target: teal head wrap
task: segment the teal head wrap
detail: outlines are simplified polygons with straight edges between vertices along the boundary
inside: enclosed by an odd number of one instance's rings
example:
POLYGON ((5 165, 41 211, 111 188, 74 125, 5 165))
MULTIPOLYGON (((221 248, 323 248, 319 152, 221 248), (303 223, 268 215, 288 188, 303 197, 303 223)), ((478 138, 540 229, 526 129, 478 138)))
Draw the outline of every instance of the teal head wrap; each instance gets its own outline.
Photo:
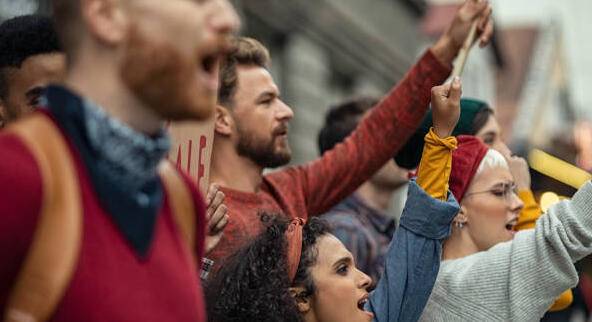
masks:
MULTIPOLYGON (((433 125, 433 119, 431 110, 430 110, 417 130, 411 137, 395 157, 395 160, 398 166, 408 169, 413 169, 418 166, 422 155, 425 136, 433 125)), ((482 101, 474 99, 464 98, 460 100, 461 113, 458 124, 453 131, 452 136, 465 135, 471 135, 472 125, 476 115, 482 108, 488 108, 488 104, 482 101)))

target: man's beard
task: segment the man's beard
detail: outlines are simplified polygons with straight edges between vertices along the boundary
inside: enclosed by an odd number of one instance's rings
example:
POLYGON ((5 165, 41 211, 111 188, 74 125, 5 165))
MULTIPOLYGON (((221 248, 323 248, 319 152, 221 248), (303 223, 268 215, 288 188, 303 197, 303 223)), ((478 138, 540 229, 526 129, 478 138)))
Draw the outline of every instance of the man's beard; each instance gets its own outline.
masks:
POLYGON ((237 122, 237 131, 238 137, 237 152, 240 156, 247 157, 258 165, 264 168, 276 168, 288 164, 291 159, 291 151, 287 143, 281 151, 276 151, 276 143, 277 136, 273 135, 271 139, 267 142, 260 142, 246 131, 242 129, 240 125, 237 122))
POLYGON ((137 26, 132 26, 120 72, 125 83, 140 101, 164 119, 178 120, 191 119, 204 119, 210 116, 214 109, 215 103, 215 93, 209 97, 200 91, 200 86, 197 82, 196 77, 198 61, 196 57, 187 57, 167 43, 150 41, 137 26))

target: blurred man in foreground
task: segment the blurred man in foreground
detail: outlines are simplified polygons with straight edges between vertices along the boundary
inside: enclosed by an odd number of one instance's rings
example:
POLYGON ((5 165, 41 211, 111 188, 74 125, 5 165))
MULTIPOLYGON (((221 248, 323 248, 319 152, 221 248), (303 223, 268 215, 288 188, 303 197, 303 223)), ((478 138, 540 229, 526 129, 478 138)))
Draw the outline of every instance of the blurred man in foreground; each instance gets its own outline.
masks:
POLYGON ((108 0, 53 0, 57 31, 68 58, 68 70, 63 86, 50 86, 47 91, 47 109, 8 126, 0 135, 0 213, 4 222, 0 226, 0 255, 3 261, 0 271, 0 302, 6 321, 205 321, 203 297, 196 267, 204 249, 205 215, 203 202, 194 184, 163 160, 171 144, 164 127, 166 120, 203 119, 213 113, 217 91, 217 63, 226 49, 228 34, 237 28, 238 18, 227 0, 181 1, 140 0, 130 1, 108 0))

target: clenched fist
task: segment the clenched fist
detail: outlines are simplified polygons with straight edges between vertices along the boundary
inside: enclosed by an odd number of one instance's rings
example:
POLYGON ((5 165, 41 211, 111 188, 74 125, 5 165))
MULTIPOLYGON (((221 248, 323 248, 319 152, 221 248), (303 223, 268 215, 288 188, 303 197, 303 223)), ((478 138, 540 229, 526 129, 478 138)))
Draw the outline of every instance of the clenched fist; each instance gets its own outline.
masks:
POLYGON ((435 134, 440 138, 445 138, 451 135, 459 120, 460 114, 460 100, 462 92, 462 87, 460 77, 454 77, 453 81, 449 84, 433 87, 431 91, 431 101, 433 118, 434 130, 435 134))
POLYGON ((437 42, 432 48, 433 52, 445 63, 452 63, 458 52, 462 46, 470 31, 473 21, 477 20, 477 34, 480 47, 484 47, 489 41, 493 33, 493 23, 490 18, 492 10, 489 6, 489 0, 465 0, 464 4, 458 9, 452 22, 437 42))

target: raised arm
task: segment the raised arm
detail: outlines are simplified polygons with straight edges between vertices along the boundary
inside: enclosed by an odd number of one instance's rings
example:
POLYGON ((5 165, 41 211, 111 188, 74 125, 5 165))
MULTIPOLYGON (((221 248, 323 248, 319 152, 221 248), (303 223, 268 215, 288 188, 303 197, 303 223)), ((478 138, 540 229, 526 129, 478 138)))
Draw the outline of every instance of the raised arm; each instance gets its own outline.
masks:
POLYGON ((372 294, 367 308, 375 313, 375 321, 416 321, 420 316, 428 300, 439 270, 442 241, 450 234, 450 225, 460 208, 451 193, 447 191, 451 167, 452 150, 456 147, 456 139, 449 136, 458 121, 460 111, 459 104, 461 91, 460 80, 456 78, 451 85, 435 87, 432 91, 432 103, 434 110, 434 127, 426 137, 417 180, 410 183, 408 198, 401 218, 401 222, 390 245, 386 255, 385 273, 372 294), (447 138, 441 140, 440 135, 447 138))
POLYGON ((431 88, 441 84, 449 75, 452 62, 470 29, 471 21, 476 17, 481 17, 482 40, 486 41, 491 33, 487 1, 477 2, 473 0, 468 0, 459 10, 449 28, 436 44, 424 54, 397 86, 392 89, 344 142, 336 145, 334 149, 325 153, 320 159, 297 168, 291 168, 281 174, 287 173, 298 183, 293 193, 302 194, 307 203, 308 214, 317 215, 324 213, 351 194, 364 182, 397 153, 421 122, 428 108, 431 88))
MULTIPOLYGON (((505 155, 507 161, 511 172, 516 182, 519 189, 519 198, 524 202, 524 207, 520 212, 520 217, 514 228, 518 231, 534 228, 537 220, 539 219, 542 214, 542 210, 540 206, 536 201, 532 192, 530 189, 531 183, 531 179, 528 162, 523 158, 509 155, 505 155)), ((562 310, 572 304, 573 296, 571 289, 569 289, 562 293, 549 310, 550 312, 562 310)))

